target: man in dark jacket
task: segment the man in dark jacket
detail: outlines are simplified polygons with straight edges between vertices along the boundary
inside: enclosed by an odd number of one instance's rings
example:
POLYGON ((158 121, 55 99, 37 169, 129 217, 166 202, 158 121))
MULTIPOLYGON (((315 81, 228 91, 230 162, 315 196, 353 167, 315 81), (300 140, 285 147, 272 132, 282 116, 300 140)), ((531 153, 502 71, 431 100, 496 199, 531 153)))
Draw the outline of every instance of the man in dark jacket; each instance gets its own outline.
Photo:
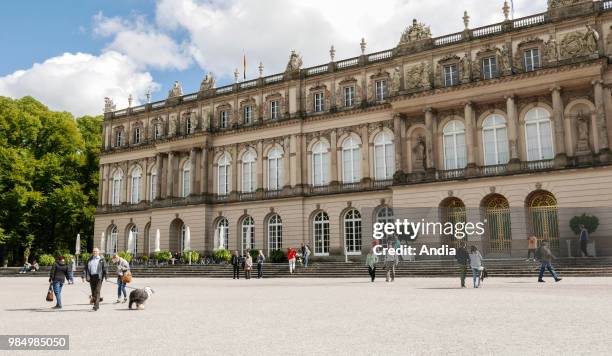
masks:
POLYGON ((107 279, 107 265, 105 260, 99 253, 99 248, 93 248, 92 255, 87 262, 84 267, 83 273, 85 278, 90 284, 91 292, 91 297, 90 304, 94 304, 93 310, 96 311, 99 309, 100 295, 101 288, 103 281, 107 279))
POLYGON ((231 263, 233 267, 233 279, 239 279, 240 269, 241 263, 241 259, 237 250, 235 250, 232 256, 231 263))
POLYGON ((467 250, 465 241, 461 241, 460 245, 457 251, 456 258, 460 266, 460 271, 461 287, 465 289, 465 281, 469 263, 470 260, 468 251, 467 250))
POLYGON ((550 272, 556 283, 562 280, 556 273, 551 264, 552 260, 556 258, 551 251, 547 241, 542 241, 540 249, 540 253, 539 253, 541 261, 540 270, 538 280, 538 282, 544 282, 543 277, 546 268, 550 272))
POLYGON ((50 272, 49 283, 51 283, 56 299, 56 305, 52 308, 57 309, 61 309, 62 307, 61 294, 62 288, 70 269, 66 264, 63 256, 58 256, 57 260, 52 267, 50 272))

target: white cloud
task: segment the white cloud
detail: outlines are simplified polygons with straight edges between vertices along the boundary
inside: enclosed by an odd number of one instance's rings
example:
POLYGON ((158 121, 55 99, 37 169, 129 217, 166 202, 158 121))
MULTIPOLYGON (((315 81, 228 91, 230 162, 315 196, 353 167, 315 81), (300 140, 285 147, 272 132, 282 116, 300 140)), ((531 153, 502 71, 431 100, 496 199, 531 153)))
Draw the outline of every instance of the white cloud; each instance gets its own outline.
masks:
POLYGON ((170 69, 183 70, 188 68, 193 61, 184 45, 178 44, 168 35, 157 31, 153 26, 149 25, 144 17, 139 15, 133 15, 125 19, 116 17, 106 17, 100 12, 94 17, 94 25, 93 30, 94 34, 104 37, 113 37, 112 42, 105 47, 104 51, 116 51, 126 55, 140 66, 163 70, 170 69))
MULTIPOLYGON (((337 51, 336 59, 348 58, 360 54, 359 43, 361 38, 366 37, 369 53, 394 47, 398 42, 401 32, 411 23, 413 18, 430 25, 434 37, 463 30, 462 11, 467 10, 471 18, 470 28, 478 27, 503 20, 502 0, 454 0, 450 5, 448 0, 430 0, 425 3, 419 0, 393 0, 373 2, 369 0, 274 0, 256 1, 242 0, 220 1, 176 0, 158 0, 156 12, 157 26, 168 31, 183 30, 188 32, 190 39, 190 52, 201 68, 213 71, 229 77, 236 67, 241 68, 243 50, 247 53, 248 77, 256 77, 258 61, 263 61, 267 74, 283 70, 291 49, 295 49, 302 54, 306 67, 329 62, 329 47, 333 43, 337 51)), ((530 1, 517 4, 515 16, 522 16, 545 10, 546 3, 530 1)))
MULTIPOLYGON (((20 70, 0 78, 0 95, 17 98, 29 95, 44 103, 54 110, 66 110, 77 116, 88 114, 96 115, 102 113, 104 104, 103 97, 108 96, 114 99, 118 107, 126 107, 128 95, 145 93, 148 88, 156 89, 159 87, 148 72, 142 71, 131 59, 124 55, 113 51, 108 51, 99 56, 82 53, 68 53, 48 59, 41 63, 35 63, 30 69, 20 70)), ((133 105, 137 105, 143 98, 135 97, 133 105)))

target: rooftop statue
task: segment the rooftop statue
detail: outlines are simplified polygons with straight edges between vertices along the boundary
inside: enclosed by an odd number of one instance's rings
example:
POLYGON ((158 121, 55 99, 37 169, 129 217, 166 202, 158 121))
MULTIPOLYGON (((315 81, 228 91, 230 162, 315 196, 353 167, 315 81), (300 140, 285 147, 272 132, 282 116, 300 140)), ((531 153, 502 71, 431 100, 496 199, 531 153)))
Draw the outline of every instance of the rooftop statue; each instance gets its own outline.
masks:
POLYGON ((215 86, 215 79, 212 73, 207 73, 203 79, 200 86, 200 91, 206 91, 214 88, 215 86))
POLYGON ((292 49, 291 54, 286 68, 286 72, 291 72, 299 70, 303 64, 301 56, 300 56, 293 50, 292 49))
POLYGON ((116 105, 114 104, 112 99, 108 97, 105 97, 104 100, 105 101, 104 110, 105 113, 114 111, 116 109, 116 105))
POLYGON ((431 32, 430 28, 422 23, 417 22, 417 20, 413 18, 413 24, 404 30, 401 36, 399 45, 407 44, 420 41, 426 39, 431 39, 431 32))
POLYGON ((175 81, 173 86, 171 90, 169 90, 168 98, 170 98, 179 97, 183 95, 182 87, 180 83, 177 81, 175 81))

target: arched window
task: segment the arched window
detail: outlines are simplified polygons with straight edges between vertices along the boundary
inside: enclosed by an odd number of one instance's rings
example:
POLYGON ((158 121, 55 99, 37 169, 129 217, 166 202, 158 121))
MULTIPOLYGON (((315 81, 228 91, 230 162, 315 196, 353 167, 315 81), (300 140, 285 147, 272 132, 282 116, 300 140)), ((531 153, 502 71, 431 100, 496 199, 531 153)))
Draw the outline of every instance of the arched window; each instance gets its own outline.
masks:
POLYGON ((110 232, 110 237, 108 241, 108 245, 106 250, 108 254, 113 254, 117 252, 118 252, 118 230, 117 226, 113 225, 110 232))
POLYGON ((345 139, 342 145, 342 155, 343 177, 343 182, 348 183, 352 183, 360 181, 360 160, 361 158, 359 145, 356 139, 352 136, 345 139))
POLYGON ((138 243, 137 243, 139 231, 136 225, 132 225, 128 233, 128 237, 127 242, 126 244, 127 248, 126 250, 132 254, 134 256, 137 254, 138 250, 138 243))
POLYGON ((493 165, 504 164, 509 161, 508 142, 506 121, 502 115, 494 114, 487 117, 483 122, 482 133, 483 137, 484 159, 485 165, 493 165))
POLYGON ((222 155, 218 162, 218 195, 225 195, 229 194, 229 181, 230 169, 231 161, 229 155, 226 153, 222 155))
POLYGON ((546 160, 554 158, 554 154, 551 123, 550 116, 547 110, 537 107, 527 111, 525 118, 525 127, 527 151, 527 160, 530 161, 546 160))
POLYGON ((281 189, 282 179, 283 175, 282 158, 282 151, 277 147, 276 147, 269 151, 268 158, 268 190, 277 190, 281 189))
POLYGON ((255 230, 254 221, 252 217, 248 216, 243 219, 242 224, 242 243, 241 250, 243 251, 253 249, 255 246, 255 230))
POLYGON ((181 252, 185 250, 187 233, 187 224, 186 226, 183 222, 179 231, 179 252, 181 252))
MULTIPOLYGON (((381 208, 377 211, 376 218, 376 222, 383 223, 392 223, 394 220, 394 213, 392 208, 385 206, 381 208)), ((387 246, 387 241, 388 239, 394 237, 392 236, 394 235, 390 234, 389 235, 385 234, 384 237, 378 242, 383 246, 387 246)))
POLYGON ((314 186, 323 186, 329 184, 329 147, 325 142, 319 141, 313 146, 312 153, 312 166, 313 178, 312 176, 314 186))
POLYGON ((313 232, 315 255, 329 255, 330 236, 330 232, 329 217, 327 213, 323 212, 318 212, 315 216, 313 220, 313 232))
POLYGON ((154 201, 157 195, 157 170, 156 166, 152 166, 149 184, 149 201, 154 201))
POLYGON ((375 180, 384 180, 391 179, 395 171, 395 157, 394 146, 391 135, 385 131, 378 133, 374 140, 374 146, 375 180))
POLYGON ((136 167, 132 172, 131 191, 131 202, 132 204, 136 204, 140 202, 140 195, 141 171, 140 167, 136 167))
POLYGON ((344 224, 345 246, 347 254, 357 254, 361 253, 362 243, 362 236, 361 215, 358 210, 354 209, 350 209, 344 216, 344 224))
POLYGON ((229 224, 227 218, 221 218, 217 223, 215 231, 215 244, 218 249, 228 249, 229 228, 229 224))
POLYGON ((189 196, 190 192, 191 169, 191 162, 192 161, 188 160, 184 163, 182 173, 182 197, 185 197, 189 196))
POLYGON ((243 155, 242 162, 242 192, 251 192, 255 191, 255 184, 256 180, 255 175, 256 174, 255 169, 255 164, 256 156, 252 151, 248 151, 243 155))
POLYGON ((121 203, 121 190, 122 185, 123 173, 119 168, 114 174, 112 179, 111 194, 111 204, 114 205, 120 205, 121 203))
POLYGON ((453 120, 446 125, 443 130, 443 138, 444 152, 445 168, 446 170, 461 169, 465 168, 466 164, 465 126, 460 120, 453 120))
POLYGON ((268 254, 272 251, 282 249, 282 222, 281 217, 277 214, 273 214, 268 221, 268 254))

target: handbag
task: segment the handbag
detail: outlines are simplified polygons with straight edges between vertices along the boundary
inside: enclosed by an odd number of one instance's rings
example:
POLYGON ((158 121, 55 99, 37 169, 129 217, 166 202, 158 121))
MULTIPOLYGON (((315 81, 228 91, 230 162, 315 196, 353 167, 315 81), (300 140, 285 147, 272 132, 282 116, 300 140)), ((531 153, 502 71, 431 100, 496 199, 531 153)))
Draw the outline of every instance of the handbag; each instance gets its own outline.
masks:
POLYGON ((47 292, 46 299, 47 302, 53 302, 54 300, 54 294, 52 288, 52 284, 50 284, 47 292))
POLYGON ((129 270, 125 272, 121 278, 123 283, 130 283, 132 280, 132 275, 130 271, 129 270))

